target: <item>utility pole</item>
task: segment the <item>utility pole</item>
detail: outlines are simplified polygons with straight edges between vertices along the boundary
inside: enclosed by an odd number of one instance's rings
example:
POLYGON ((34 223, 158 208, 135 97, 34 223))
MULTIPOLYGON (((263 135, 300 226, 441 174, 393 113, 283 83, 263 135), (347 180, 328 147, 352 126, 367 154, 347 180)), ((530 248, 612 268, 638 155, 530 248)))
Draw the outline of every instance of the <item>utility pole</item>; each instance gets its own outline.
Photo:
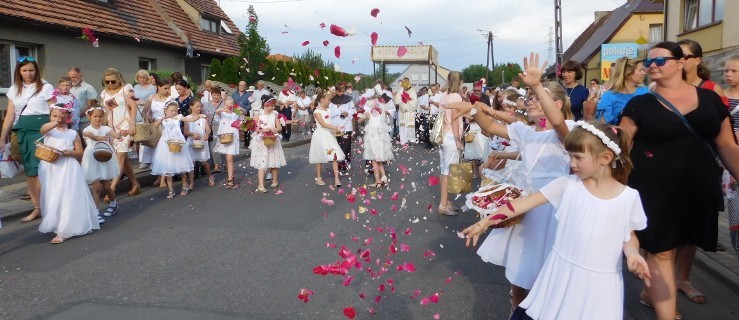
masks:
POLYGON ((562 25, 561 4, 561 0, 554 0, 555 26, 555 50, 556 62, 558 66, 562 63, 563 50, 562 39, 562 25))
POLYGON ((490 72, 492 71, 491 66, 491 64, 493 69, 494 67, 494 57, 493 42, 494 36, 491 30, 485 30, 477 29, 477 31, 484 32, 488 31, 487 32, 487 46, 486 69, 486 79, 490 79, 490 72))

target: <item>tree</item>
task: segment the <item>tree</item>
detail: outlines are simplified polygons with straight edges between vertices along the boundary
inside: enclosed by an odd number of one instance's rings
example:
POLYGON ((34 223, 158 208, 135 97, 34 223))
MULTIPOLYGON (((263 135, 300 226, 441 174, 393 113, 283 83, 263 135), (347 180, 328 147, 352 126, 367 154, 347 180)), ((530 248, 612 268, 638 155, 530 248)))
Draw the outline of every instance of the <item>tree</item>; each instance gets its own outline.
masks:
POLYGON ((242 79, 248 83, 252 83, 262 78, 257 72, 264 68, 266 59, 270 51, 266 39, 260 36, 258 32, 258 25, 259 19, 253 6, 251 4, 247 10, 249 21, 243 34, 240 34, 237 40, 240 47, 239 63, 244 62, 245 67, 240 74, 242 79))
POLYGON ((504 64, 497 64, 490 74, 490 79, 488 79, 488 86, 496 86, 502 83, 507 83, 509 84, 514 77, 518 77, 518 74, 523 71, 522 67, 517 63, 508 63, 504 64))
POLYGON ((295 59, 302 64, 309 66, 314 69, 325 68, 323 69, 328 69, 332 67, 330 63, 325 61, 320 54, 316 53, 310 49, 308 49, 298 56, 294 56, 295 59))
POLYGON ((481 78, 485 78, 487 75, 487 70, 485 66, 481 64, 473 64, 461 70, 462 80, 467 83, 473 83, 480 80, 481 78))
POLYGON ((215 58, 213 58, 209 67, 210 73, 207 77, 211 80, 218 80, 221 75, 222 67, 221 61, 215 58))

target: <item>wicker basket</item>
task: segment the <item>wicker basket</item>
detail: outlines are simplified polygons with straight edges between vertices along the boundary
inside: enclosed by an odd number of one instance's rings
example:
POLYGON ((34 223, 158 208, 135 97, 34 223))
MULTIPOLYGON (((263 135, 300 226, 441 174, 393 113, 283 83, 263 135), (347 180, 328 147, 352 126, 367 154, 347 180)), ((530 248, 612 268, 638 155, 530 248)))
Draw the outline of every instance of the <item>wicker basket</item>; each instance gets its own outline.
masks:
POLYGON ((113 156, 113 151, 110 145, 104 142, 99 142, 95 144, 93 151, 93 157, 96 161, 104 163, 110 161, 113 156))
POLYGON ((62 151, 46 145, 42 143, 37 141, 36 144, 35 156, 41 160, 51 163, 54 163, 59 157, 62 153, 62 151))
POLYGON ((269 147, 275 145, 276 141, 276 137, 274 136, 263 136, 262 139, 265 146, 269 147))
POLYGON ((222 134, 218 135, 220 143, 223 144, 227 144, 233 142, 234 136, 234 134, 232 133, 224 133, 226 134, 222 134))
POLYGON ((175 140, 168 140, 167 143, 168 147, 170 152, 174 153, 178 153, 182 151, 182 147, 183 143, 181 141, 175 140))
POLYGON ((340 131, 334 131, 334 135, 337 137, 341 137, 344 136, 344 132, 340 131))
POLYGON ((464 137, 464 141, 467 143, 469 143, 473 142, 475 138, 475 134, 473 133, 466 133, 464 137))
POLYGON ((192 149, 196 149, 199 150, 204 148, 205 144, 205 142, 201 140, 192 140, 191 147, 192 149))
POLYGON ((491 227, 491 228, 495 229, 504 228, 510 227, 520 223, 523 219, 525 215, 526 214, 522 214, 515 217, 511 218, 491 227))

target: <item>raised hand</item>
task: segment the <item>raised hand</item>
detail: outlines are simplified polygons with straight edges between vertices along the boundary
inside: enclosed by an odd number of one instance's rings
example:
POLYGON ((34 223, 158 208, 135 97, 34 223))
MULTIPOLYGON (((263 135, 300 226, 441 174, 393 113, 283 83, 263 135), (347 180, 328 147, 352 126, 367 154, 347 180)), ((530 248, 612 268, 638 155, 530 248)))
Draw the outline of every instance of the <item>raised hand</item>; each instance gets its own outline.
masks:
POLYGON ((534 52, 531 52, 529 58, 524 57, 523 62, 524 73, 519 73, 519 77, 527 86, 532 87, 541 84, 541 80, 543 73, 543 71, 548 63, 546 60, 541 66, 539 64, 540 58, 539 54, 535 54, 534 52))

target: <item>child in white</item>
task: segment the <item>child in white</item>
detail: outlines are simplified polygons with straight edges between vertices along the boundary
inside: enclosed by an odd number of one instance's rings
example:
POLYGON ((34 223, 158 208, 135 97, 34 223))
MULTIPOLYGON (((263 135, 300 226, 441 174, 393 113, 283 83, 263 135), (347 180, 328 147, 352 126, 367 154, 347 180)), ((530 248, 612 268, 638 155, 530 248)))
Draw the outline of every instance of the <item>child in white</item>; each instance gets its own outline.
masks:
POLYGON ((390 110, 384 109, 385 104, 381 104, 376 97, 382 94, 381 86, 378 84, 372 89, 368 89, 361 97, 367 100, 364 106, 364 113, 360 115, 360 122, 368 121, 364 128, 364 159, 372 161, 372 165, 375 181, 373 186, 379 188, 387 184, 387 178, 383 162, 392 161, 394 157, 392 150, 392 142, 390 138, 390 128, 387 124, 387 119, 393 117, 394 109, 390 110))
POLYGON ((162 125, 162 135, 157 145, 152 166, 152 175, 165 176, 169 192, 166 198, 170 199, 175 196, 172 178, 175 174, 181 174, 182 178, 182 190, 181 195, 184 196, 188 194, 189 190, 186 173, 193 170, 193 162, 187 149, 189 146, 183 146, 182 151, 178 152, 173 152, 169 150, 168 141, 172 141, 179 142, 183 145, 187 143, 180 129, 180 121, 185 122, 192 122, 204 117, 204 114, 197 118, 190 116, 184 117, 178 113, 178 103, 174 101, 168 103, 165 109, 165 117, 155 121, 155 126, 162 125))
POLYGON ((269 170, 272 175, 272 182, 271 187, 275 188, 279 185, 278 178, 278 168, 286 165, 286 159, 281 144, 280 132, 283 124, 278 120, 278 112, 274 110, 276 99, 270 95, 264 95, 262 98, 262 108, 261 112, 255 115, 256 129, 253 134, 250 145, 251 155, 250 162, 250 166, 258 170, 258 187, 256 191, 260 193, 266 193, 267 191, 264 185, 266 171, 269 170), (274 144, 270 146, 266 146, 263 139, 264 134, 270 134, 276 136, 274 144))
MULTIPOLYGON (((208 138, 211 129, 206 118, 201 118, 203 107, 202 103, 198 100, 190 100, 190 115, 198 120, 190 122, 184 126, 184 130, 183 134, 187 137, 187 143, 192 161, 198 161, 203 166, 208 177, 208 186, 215 186, 215 180, 211 173, 211 169, 208 161, 210 158, 210 152, 208 138), (201 148, 196 148, 194 144, 201 145, 201 148)), ((192 190, 194 185, 194 171, 188 172, 189 182, 189 190, 192 190)))
POLYGON ((572 158, 571 167, 575 175, 560 177, 543 187, 535 194, 512 201, 510 208, 504 207, 486 219, 464 230, 469 246, 470 240, 474 243, 483 230, 506 219, 548 202, 556 207, 555 218, 559 221, 553 247, 528 296, 513 313, 512 319, 623 319, 623 297, 622 252, 626 257, 629 270, 648 282, 650 275, 646 261, 639 254, 639 246, 635 231, 646 228, 647 220, 637 191, 624 185, 631 169, 631 162, 628 155, 628 137, 623 131, 603 123, 589 123, 578 121, 577 126, 566 139, 565 144, 572 158))
MULTIPOLYGON (((486 159, 489 152, 489 144, 490 139, 483 134, 481 128, 471 116, 469 119, 469 130, 465 134, 465 141, 463 153, 464 159, 472 161, 474 173, 476 175, 478 171, 479 165, 482 160, 486 159), (474 138, 471 142, 467 142, 466 137, 468 134, 474 138)), ((472 115, 476 114, 476 110, 472 110, 472 115)))
MULTIPOLYGON (((527 100, 528 115, 537 125, 533 127, 521 122, 514 122, 514 116, 509 113, 497 111, 478 101, 475 105, 478 109, 475 119, 483 130, 494 135, 509 139, 520 147, 522 168, 526 175, 526 184, 518 187, 534 193, 554 179, 569 174, 569 157, 562 143, 574 124, 571 113, 569 100, 563 87, 556 82, 540 83, 541 73, 537 56, 535 61, 532 53, 532 65, 525 59, 526 76, 520 75, 521 79, 532 89, 527 100), (512 124, 506 126, 498 123, 493 119, 501 119, 512 124)), ((506 268, 506 277, 512 285, 512 307, 516 307, 525 297, 540 271, 554 241, 557 222, 553 215, 554 207, 549 204, 531 208, 519 224, 508 228, 494 229, 477 252, 483 260, 506 268)), ((507 153, 514 159, 515 153, 507 153)))
POLYGON ((39 167, 39 182, 42 187, 40 200, 43 219, 38 230, 43 233, 53 232, 57 235, 51 241, 52 245, 62 243, 68 238, 89 233, 94 229, 99 229, 98 212, 88 188, 82 169, 78 161, 82 158, 83 150, 79 136, 76 132, 69 128, 72 121, 72 105, 57 104, 51 108, 50 122, 43 125, 40 130, 44 137, 44 145, 54 148, 62 152, 59 158, 53 163, 41 161, 39 167))
MULTIPOLYGON (((86 147, 82 159, 82 167, 86 181, 93 184, 92 195, 97 208, 100 197, 100 193, 103 191, 110 201, 109 205, 103 215, 109 217, 117 213, 118 208, 115 193, 111 186, 111 180, 120 175, 120 169, 117 159, 114 155, 114 151, 110 142, 112 138, 119 138, 120 135, 107 126, 102 126, 102 121, 105 116, 105 110, 101 107, 94 107, 87 110, 86 113, 91 124, 83 130, 83 136, 86 142, 86 147), (112 158, 106 162, 100 162, 95 159, 94 152, 97 147, 100 147, 111 151, 112 158)), ((104 224, 105 220, 99 217, 99 222, 104 224)))
POLYGON ((319 92, 316 98, 317 104, 313 114, 315 126, 316 126, 311 138, 311 144, 309 154, 309 164, 315 164, 316 177, 315 183, 321 186, 326 185, 322 178, 322 164, 332 162, 336 187, 341 185, 338 163, 345 159, 345 155, 341 149, 335 137, 333 132, 342 132, 342 127, 331 124, 328 108, 330 97, 328 90, 319 92))
POLYGON ((235 187, 234 176, 234 163, 233 156, 239 154, 240 148, 239 138, 240 134, 240 129, 232 127, 232 123, 240 118, 240 116, 232 111, 237 108, 232 97, 227 97, 223 107, 214 111, 220 118, 215 141, 216 144, 213 150, 215 152, 226 155, 226 163, 228 180, 225 188, 231 189, 235 187), (227 135, 231 135, 234 140, 230 142, 224 143, 220 141, 227 135))

